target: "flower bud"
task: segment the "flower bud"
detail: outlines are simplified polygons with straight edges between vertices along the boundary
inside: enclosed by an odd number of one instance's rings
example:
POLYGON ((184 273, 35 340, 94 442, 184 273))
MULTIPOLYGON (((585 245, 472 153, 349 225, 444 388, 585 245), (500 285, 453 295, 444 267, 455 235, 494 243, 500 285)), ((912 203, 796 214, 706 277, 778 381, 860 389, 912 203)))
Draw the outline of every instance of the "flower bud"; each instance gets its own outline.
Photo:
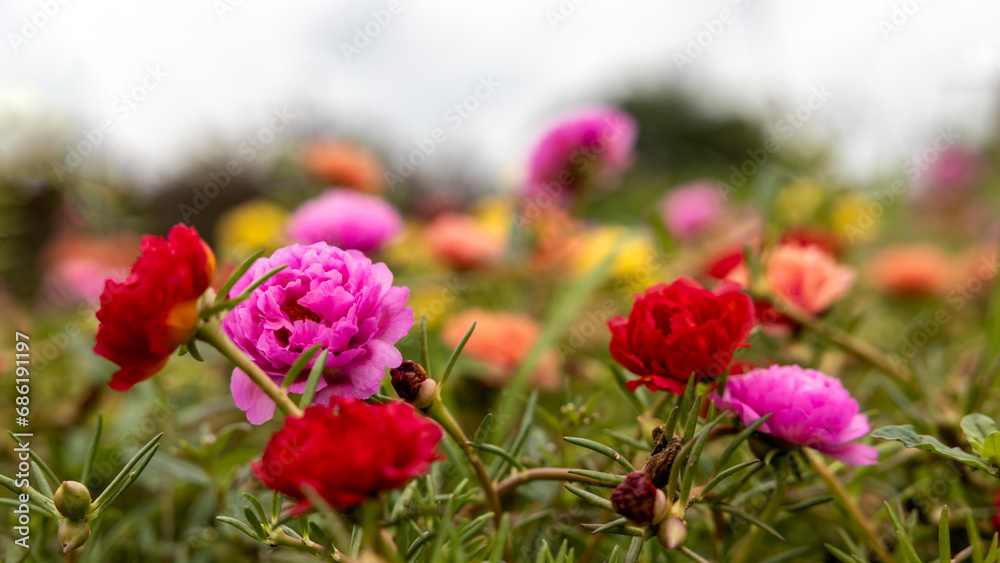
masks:
POLYGON ((400 397, 406 401, 421 409, 429 407, 434 401, 437 385, 435 381, 428 379, 425 369, 415 362, 408 360, 403 362, 401 366, 390 371, 392 386, 400 397))
POLYGON ((53 498, 55 506, 60 514, 69 520, 77 521, 85 518, 89 512, 92 500, 89 491, 86 486, 81 483, 73 481, 63 481, 55 493, 53 498))
POLYGON ((664 492, 656 488, 647 473, 643 471, 634 471, 627 476, 625 481, 615 488, 611 496, 612 505, 617 512, 625 517, 631 522, 639 526, 653 524, 663 520, 667 513, 667 501, 664 492))
POLYGON ((66 520, 61 522, 58 531, 58 537, 63 547, 64 554, 72 550, 81 547, 88 539, 91 532, 89 524, 84 521, 76 521, 66 520))
POLYGON ((672 515, 660 524, 657 534, 658 541, 668 550, 672 550, 682 546, 686 542, 687 536, 687 530, 686 523, 681 519, 676 516, 672 515))

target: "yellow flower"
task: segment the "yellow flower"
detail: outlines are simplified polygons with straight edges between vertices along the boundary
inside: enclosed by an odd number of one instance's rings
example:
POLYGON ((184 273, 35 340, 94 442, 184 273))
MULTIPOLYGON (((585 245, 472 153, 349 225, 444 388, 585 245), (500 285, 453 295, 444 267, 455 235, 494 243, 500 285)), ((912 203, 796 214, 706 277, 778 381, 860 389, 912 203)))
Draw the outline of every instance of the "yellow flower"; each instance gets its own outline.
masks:
POLYGON ((259 248, 263 247, 270 252, 282 246, 287 213, 277 205, 264 200, 253 200, 231 209, 220 218, 216 227, 216 231, 222 251, 229 256, 240 258, 259 248))
POLYGON ((442 320, 452 311, 459 296, 456 294, 455 290, 444 284, 431 284, 412 289, 407 304, 411 307, 418 324, 422 316, 426 316, 428 328, 433 328, 441 324, 442 320))
POLYGON ((512 223, 513 207, 512 201, 508 198, 502 198, 496 197, 483 200, 476 208, 475 215, 481 224, 485 231, 494 236, 499 240, 506 240, 508 236, 512 223))
POLYGON ((835 204, 831 218, 832 226, 838 238, 850 244, 856 244, 866 242, 874 238, 877 234, 880 220, 885 210, 883 206, 863 195, 856 193, 851 193, 844 196, 835 204))
POLYGON ((618 251, 612 262, 612 275, 621 278, 631 277, 648 267, 649 258, 654 252, 653 246, 648 237, 643 234, 629 233, 626 229, 619 227, 600 227, 584 235, 579 252, 574 262, 574 271, 579 275, 591 271, 601 263, 611 252, 618 251))
POLYGON ((813 179, 801 179, 790 184, 781 189, 776 198, 776 206, 778 214, 790 224, 799 224, 807 222, 811 219, 823 201, 824 193, 823 186, 813 179))

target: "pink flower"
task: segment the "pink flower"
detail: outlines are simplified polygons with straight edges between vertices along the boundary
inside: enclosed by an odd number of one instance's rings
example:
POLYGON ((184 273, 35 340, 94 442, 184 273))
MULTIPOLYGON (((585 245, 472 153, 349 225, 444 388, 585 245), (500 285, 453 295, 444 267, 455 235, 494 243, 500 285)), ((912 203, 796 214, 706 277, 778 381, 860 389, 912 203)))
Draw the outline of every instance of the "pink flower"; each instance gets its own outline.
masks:
POLYGON ((546 132, 533 150, 530 160, 528 174, 524 187, 524 195, 532 199, 547 197, 561 204, 569 204, 589 185, 606 186, 613 185, 617 178, 631 162, 632 152, 637 133, 637 125, 631 117, 618 109, 606 107, 598 107, 563 118, 546 132))
POLYGON ((851 442, 867 434, 870 430, 867 416, 859 413, 859 406, 839 380, 820 372, 795 365, 783 366, 774 365, 769 368, 752 370, 743 376, 731 378, 722 396, 713 395, 713 400, 720 409, 733 411, 746 426, 765 415, 771 413, 771 418, 761 425, 758 431, 775 437, 792 444, 811 447, 850 465, 873 465, 877 463, 878 451, 871 446, 851 442))
MULTIPOLYGON (((329 352, 315 402, 326 405, 333 396, 365 399, 376 393, 387 368, 398 367, 403 360, 395 345, 413 326, 413 312, 406 304, 409 293, 407 287, 392 287, 393 275, 383 263, 374 264, 357 250, 345 251, 321 242, 307 246, 295 245, 277 250, 270 258, 257 260, 233 288, 231 295, 236 295, 264 273, 280 265, 289 266, 254 290, 252 295, 229 313, 223 322, 224 331, 262 370, 280 384, 289 368, 306 348, 318 343, 329 352)), ((234 369, 231 388, 237 406, 246 411, 249 422, 259 424, 273 417, 275 405, 240 369, 234 369)), ((300 392, 306 387, 304 375, 290 387, 292 392, 300 392)))
POLYGON ((711 181, 701 180, 676 187, 666 194, 659 205, 665 228, 675 237, 684 238, 694 235, 715 223, 720 217, 722 213, 722 193, 711 181))
POLYGON ((768 286, 777 298, 788 301, 811 314, 818 314, 829 308, 833 303, 847 295, 856 280, 856 271, 851 267, 838 264, 833 256, 817 246, 789 243, 776 246, 766 260, 765 277, 768 286))
POLYGON ((934 160, 924 172, 914 192, 917 203, 926 206, 955 203, 963 200, 981 184, 984 170, 983 157, 972 146, 952 145, 939 152, 934 160))
POLYGON ((331 189, 320 196, 304 203, 288 218, 288 235, 295 242, 305 244, 323 242, 347 250, 353 249, 368 253, 379 249, 402 229, 402 222, 399 214, 393 206, 376 196, 363 194, 347 189, 331 189))

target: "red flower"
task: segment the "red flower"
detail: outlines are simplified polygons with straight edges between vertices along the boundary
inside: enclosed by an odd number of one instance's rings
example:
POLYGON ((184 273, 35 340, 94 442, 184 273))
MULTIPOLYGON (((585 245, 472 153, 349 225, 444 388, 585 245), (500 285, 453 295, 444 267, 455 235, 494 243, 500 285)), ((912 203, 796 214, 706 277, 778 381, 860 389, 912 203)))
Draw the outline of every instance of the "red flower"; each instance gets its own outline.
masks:
POLYGON ((369 404, 357 400, 334 397, 330 406, 315 405, 305 410, 304 416, 287 418, 284 427, 272 436, 260 460, 251 465, 254 473, 267 487, 300 501, 293 511, 301 513, 311 507, 301 488, 309 484, 333 509, 342 510, 359 504, 383 491, 401 487, 414 478, 427 472, 431 463, 441 457, 435 449, 442 437, 442 431, 435 423, 417 414, 413 407, 405 403, 369 404))
POLYGON ((693 280, 683 277, 668 285, 659 283, 638 297, 628 318, 616 317, 608 322, 612 335, 610 349, 612 358, 641 379, 628 382, 631 391, 644 384, 652 390, 667 390, 674 394, 682 394, 688 380, 693 376, 700 379, 717 377, 731 364, 735 348, 742 347, 754 324, 754 308, 750 297, 740 292, 736 284, 724 283, 714 292, 705 289, 693 280))
POLYGON ((215 258, 211 250, 192 227, 177 225, 171 229, 167 239, 151 236, 144 237, 141 244, 142 254, 133 266, 127 279, 120 284, 108 279, 100 299, 102 308, 96 313, 100 324, 96 338, 95 352, 121 366, 108 385, 114 389, 124 391, 158 373, 176 348, 188 339, 198 320, 197 301, 210 285, 215 275, 215 258))

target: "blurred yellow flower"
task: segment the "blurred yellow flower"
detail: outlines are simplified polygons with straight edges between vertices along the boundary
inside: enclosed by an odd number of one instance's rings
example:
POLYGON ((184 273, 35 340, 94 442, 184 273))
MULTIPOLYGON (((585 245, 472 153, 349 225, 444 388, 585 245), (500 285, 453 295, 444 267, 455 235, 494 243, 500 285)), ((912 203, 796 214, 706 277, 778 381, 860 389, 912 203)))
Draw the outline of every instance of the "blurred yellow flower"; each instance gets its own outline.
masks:
POLYGON ((454 289, 444 284, 431 284, 412 289, 407 304, 411 307, 418 324, 422 316, 426 316, 428 328, 433 328, 441 324, 442 320, 454 309, 454 305, 457 300, 458 296, 454 289))
POLYGON ((499 239, 506 240, 508 236, 512 224, 513 208, 513 202, 508 198, 502 198, 497 197, 484 199, 477 207, 474 214, 486 232, 499 239))
POLYGON ((832 226, 836 235, 841 241, 851 244, 863 243, 873 239, 877 233, 881 216, 884 212, 884 207, 864 195, 856 193, 850 193, 839 199, 834 206, 831 217, 832 226))
POLYGON ((623 227, 602 227, 585 234, 582 239, 579 251, 574 261, 574 272, 580 275, 595 269, 610 253, 618 251, 613 260, 611 272, 613 276, 621 278, 633 277, 647 267, 648 259, 654 252, 653 244, 645 234, 630 233, 623 227))
POLYGON ((263 247, 270 252, 284 245, 284 230, 288 212, 273 203, 263 200, 252 200, 228 211, 219 219, 216 229, 218 240, 224 254, 238 260, 256 249, 263 247))
POLYGON ((807 222, 811 219, 823 201, 824 193, 823 186, 814 179, 800 179, 782 188, 777 195, 775 204, 779 216, 791 224, 799 224, 807 222))

